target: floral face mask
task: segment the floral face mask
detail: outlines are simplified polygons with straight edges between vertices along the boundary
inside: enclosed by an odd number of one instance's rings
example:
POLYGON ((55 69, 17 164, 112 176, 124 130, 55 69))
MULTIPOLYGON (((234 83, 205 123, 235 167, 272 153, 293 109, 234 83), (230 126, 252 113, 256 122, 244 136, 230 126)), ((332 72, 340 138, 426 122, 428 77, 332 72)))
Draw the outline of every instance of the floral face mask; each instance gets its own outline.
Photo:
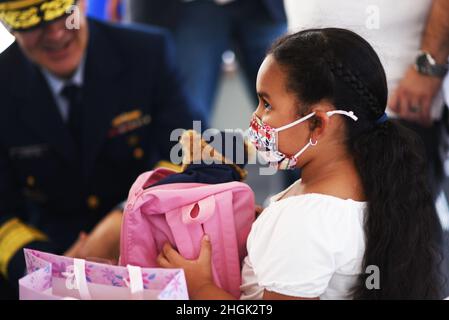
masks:
MULTIPOLYGON (((313 112, 308 115, 282 127, 274 128, 266 124, 254 114, 251 121, 249 131, 249 139, 255 147, 264 160, 272 166, 276 167, 281 170, 289 170, 295 168, 299 157, 302 154, 311 146, 315 146, 318 141, 314 142, 310 139, 308 144, 307 144, 293 156, 288 156, 281 152, 278 147, 278 133, 284 130, 286 130, 303 122, 315 116, 315 112, 313 112)), ((330 117, 336 114, 344 115, 351 118, 355 121, 359 120, 352 111, 336 110, 327 112, 327 115, 330 117)))

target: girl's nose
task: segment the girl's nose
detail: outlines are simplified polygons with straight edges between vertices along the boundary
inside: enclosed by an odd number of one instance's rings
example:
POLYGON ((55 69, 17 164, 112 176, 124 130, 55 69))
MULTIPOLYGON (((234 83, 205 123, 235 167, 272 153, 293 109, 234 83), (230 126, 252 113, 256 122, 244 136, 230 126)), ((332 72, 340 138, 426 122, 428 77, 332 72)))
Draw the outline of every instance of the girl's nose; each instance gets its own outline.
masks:
POLYGON ((259 104, 256 109, 254 113, 254 115, 256 115, 260 120, 263 116, 263 108, 259 105, 261 104, 259 104))

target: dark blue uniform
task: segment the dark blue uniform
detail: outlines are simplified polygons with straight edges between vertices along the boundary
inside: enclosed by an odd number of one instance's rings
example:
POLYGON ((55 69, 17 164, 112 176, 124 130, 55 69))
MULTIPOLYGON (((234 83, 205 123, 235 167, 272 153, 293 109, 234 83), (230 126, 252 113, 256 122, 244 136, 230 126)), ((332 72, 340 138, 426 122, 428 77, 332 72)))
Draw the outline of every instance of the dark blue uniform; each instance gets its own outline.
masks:
POLYGON ((100 219, 126 198, 130 187, 139 174, 150 169, 161 159, 169 159, 169 152, 175 142, 170 142, 170 133, 175 128, 191 128, 193 119, 199 120, 181 87, 173 62, 173 48, 169 36, 160 29, 141 28, 134 30, 89 20, 89 39, 84 74, 84 122, 83 153, 78 154, 68 130, 62 119, 49 87, 40 69, 25 58, 16 43, 0 56, 0 272, 0 291, 4 291, 8 281, 10 285, 17 286, 17 279, 22 276, 25 268, 22 251, 11 252, 19 243, 30 240, 25 246, 62 254, 76 239, 81 230, 90 231, 100 219))

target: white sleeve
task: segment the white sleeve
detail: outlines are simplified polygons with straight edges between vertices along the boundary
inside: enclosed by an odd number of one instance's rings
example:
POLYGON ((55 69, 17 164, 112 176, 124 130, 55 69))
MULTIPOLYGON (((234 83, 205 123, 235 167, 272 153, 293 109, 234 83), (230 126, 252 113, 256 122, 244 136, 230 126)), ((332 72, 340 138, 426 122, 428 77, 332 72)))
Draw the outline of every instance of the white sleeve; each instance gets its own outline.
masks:
POLYGON ((282 208, 281 212, 273 212, 274 219, 260 226, 250 252, 250 257, 259 285, 266 290, 293 297, 313 298, 318 297, 324 293, 336 268, 335 255, 336 241, 335 232, 332 225, 336 218, 330 214, 330 210, 318 202, 302 201, 300 203, 292 201, 289 206, 282 208))

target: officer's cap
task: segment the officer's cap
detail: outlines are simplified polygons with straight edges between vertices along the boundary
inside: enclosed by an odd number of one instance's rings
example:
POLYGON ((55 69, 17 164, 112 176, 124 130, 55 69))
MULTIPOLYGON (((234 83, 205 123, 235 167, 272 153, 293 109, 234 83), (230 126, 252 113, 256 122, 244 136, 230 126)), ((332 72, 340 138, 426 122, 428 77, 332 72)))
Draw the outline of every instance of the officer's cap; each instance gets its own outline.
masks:
POLYGON ((71 7, 76 4, 77 0, 0 0, 0 19, 6 27, 13 31, 27 31, 44 25, 64 16, 66 16, 72 13, 71 7))

